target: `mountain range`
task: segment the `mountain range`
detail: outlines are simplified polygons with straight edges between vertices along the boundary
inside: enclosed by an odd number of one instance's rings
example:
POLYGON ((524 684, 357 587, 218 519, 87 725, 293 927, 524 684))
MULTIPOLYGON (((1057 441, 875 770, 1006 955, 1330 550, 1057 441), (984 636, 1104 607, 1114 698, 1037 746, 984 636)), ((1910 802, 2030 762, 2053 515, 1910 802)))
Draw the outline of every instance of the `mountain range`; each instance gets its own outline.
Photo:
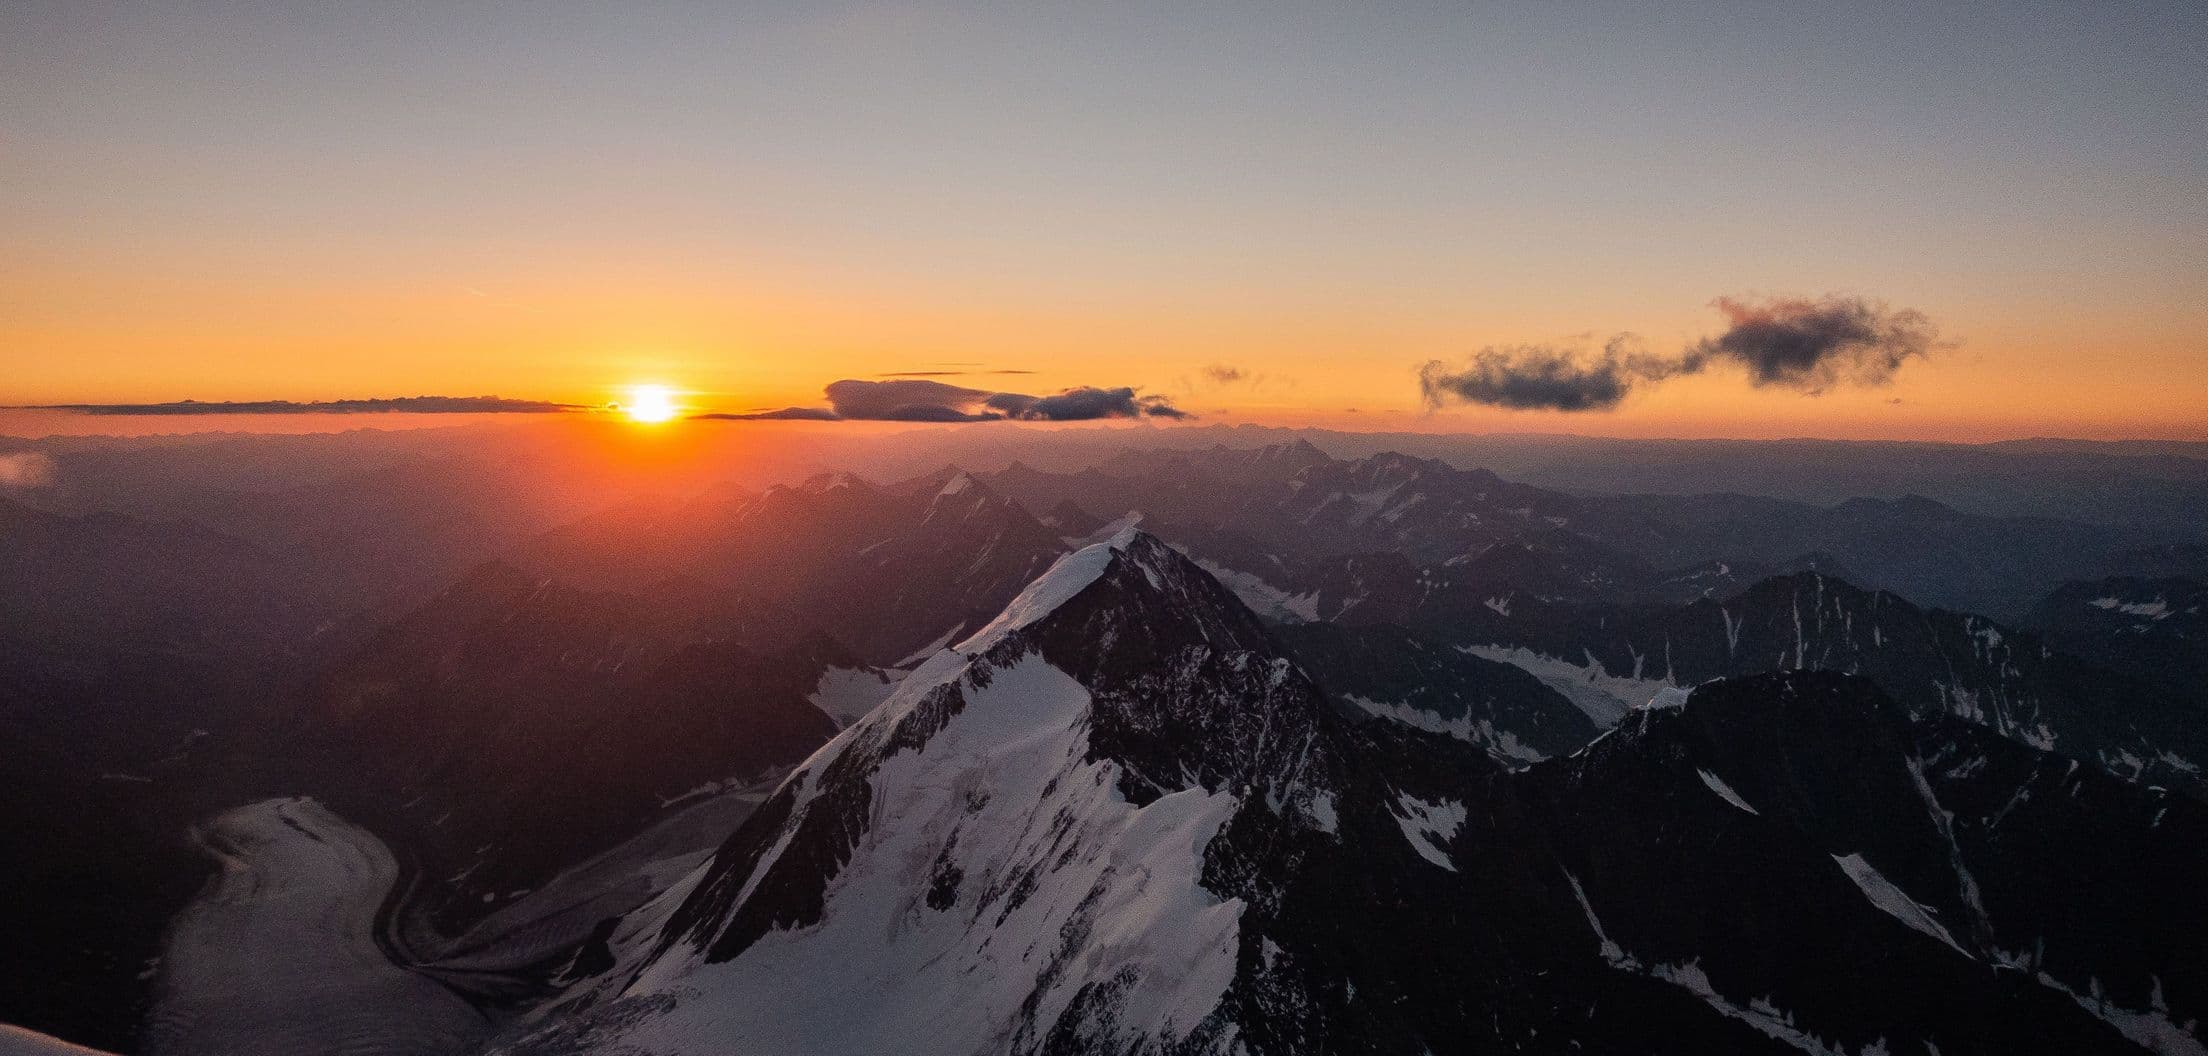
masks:
MULTIPOLYGON (((1391 451, 1345 460, 1304 441, 1253 448, 1132 448, 1075 468, 937 469, 888 483, 837 469, 774 484, 501 502, 514 473, 403 458, 237 494, 142 490, 129 513, 0 502, 0 675, 8 926, 53 955, 0 964, 0 1018, 123 1052, 206 1053, 206 1016, 309 1004, 357 1050, 553 1053, 842 1052, 2200 1052, 2208 811, 2200 588, 2184 543, 2123 526, 1972 513, 1911 496, 1816 504, 1753 495, 1571 494, 1391 451)), ((288 1053, 307 1043, 278 1016, 221 1044, 288 1053)))

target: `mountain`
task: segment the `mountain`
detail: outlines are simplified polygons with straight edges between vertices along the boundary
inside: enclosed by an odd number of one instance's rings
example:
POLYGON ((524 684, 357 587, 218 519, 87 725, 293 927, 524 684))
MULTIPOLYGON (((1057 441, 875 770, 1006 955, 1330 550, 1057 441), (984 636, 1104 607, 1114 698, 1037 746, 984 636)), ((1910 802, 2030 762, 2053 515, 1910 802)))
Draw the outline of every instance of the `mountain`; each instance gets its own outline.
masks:
POLYGON ((2197 580, 2182 578, 2143 579, 2123 577, 2064 584, 2040 603, 2026 619, 2026 625, 2039 632, 2051 646, 2085 657, 2208 707, 2208 587, 2197 580))
POLYGON ((1961 722, 1916 720, 1866 680, 1833 673, 1766 675, 1671 693, 1575 754, 1510 771, 1475 744, 1335 703, 1274 634, 1199 567, 1156 539, 1130 529, 1058 561, 984 629, 924 662, 888 701, 797 768, 707 862, 576 960, 569 992, 494 1050, 508 1053, 825 1052, 1034 1053, 1545 1052, 2198 1052, 2208 973, 2192 954, 2208 913, 2194 894, 2208 877, 2208 810, 1961 722))
POLYGON ((1993 517, 1964 512, 1924 497, 1857 498, 1823 506, 1743 494, 1585 496, 1507 480, 1492 472, 1391 451, 1339 461, 1308 445, 1275 445, 1252 450, 1132 451, 1076 473, 1049 473, 1018 465, 986 477, 992 486, 1034 509, 1070 500, 1092 510, 1139 510, 1168 538, 1221 567, 1254 576, 1284 597, 1310 593, 1325 561, 1352 554, 1397 553, 1428 579, 1446 573, 1491 597, 1507 586, 1557 600, 1679 602, 1729 592, 1770 574, 1809 570, 1838 573, 1933 604, 2010 616, 2020 614, 2061 578, 2098 573, 2152 534, 2041 517, 1993 517))
POLYGON ((316 678, 304 729, 333 742, 335 788, 320 789, 364 818, 406 835, 431 880, 418 904, 447 932, 546 882, 557 871, 626 838, 670 807, 704 791, 756 781, 797 763, 888 691, 888 681, 824 637, 795 633, 769 608, 724 606, 720 596, 686 596, 676 584, 644 596, 581 589, 496 564, 483 566, 316 678))
POLYGON ((1855 673, 1870 679, 1919 718, 1953 716, 2031 745, 2097 764, 2132 779, 2208 794, 2199 768, 2208 757, 2208 733, 2197 704, 2171 691, 2045 646, 2034 636, 1972 614, 1921 608, 1886 591, 1866 591, 1817 572, 1769 579, 1731 598, 1667 607, 1557 605, 1519 595, 1421 610, 1409 622, 1440 640, 1526 666, 1585 704, 1607 695, 1613 715, 1647 698, 1658 688, 1777 670, 1818 669, 1855 673))
POLYGON ((2183 845, 2206 819, 2197 803, 2140 787, 1953 719, 1916 723, 1866 681, 1828 673, 1793 673, 1705 684, 1677 707, 1645 710, 1577 757, 1526 773, 1527 804, 1550 839, 1588 937, 1610 968, 1677 987, 1762 1034, 1804 1051, 2202 1051, 2195 1026, 2207 979, 2190 950, 2208 915, 2179 892, 2201 880, 2208 858, 2183 845))
MULTIPOLYGON (((1209 577, 1153 538, 1130 530, 1060 560, 984 629, 926 661, 889 700, 792 775, 699 873, 660 928, 617 931, 606 977, 569 1007, 693 975, 716 996, 672 1006, 645 1025, 669 1039, 707 1030, 721 1047, 832 1051, 902 1050, 924 1037, 945 1052, 1062 1045, 1195 1030, 1235 971, 1237 901, 1212 896, 1197 882, 1204 848, 1257 788, 1285 811, 1328 811, 1316 786, 1301 785, 1325 702, 1301 672, 1275 652, 1262 625, 1209 577)), ((598 1007, 585 1030, 596 1030, 655 999, 641 996, 598 1007)))

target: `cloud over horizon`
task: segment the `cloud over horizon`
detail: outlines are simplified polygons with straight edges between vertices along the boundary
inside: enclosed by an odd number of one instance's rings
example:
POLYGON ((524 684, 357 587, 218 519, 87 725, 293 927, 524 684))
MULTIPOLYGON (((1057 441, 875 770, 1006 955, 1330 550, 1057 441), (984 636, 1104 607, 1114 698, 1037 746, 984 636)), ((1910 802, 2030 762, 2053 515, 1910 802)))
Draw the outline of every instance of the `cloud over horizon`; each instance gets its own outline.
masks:
POLYGON ((410 397, 354 399, 303 402, 290 400, 205 402, 194 400, 138 404, 71 404, 41 405, 35 409, 69 411, 90 415, 133 416, 326 413, 333 414, 400 413, 454 414, 469 413, 560 413, 587 409, 579 405, 532 400, 517 400, 494 396, 449 397, 445 396, 418 396, 410 397))
POLYGON ((1760 302, 1722 296, 1711 303, 1729 324, 1722 333, 1692 343, 1674 357, 1643 352, 1633 334, 1617 334, 1596 354, 1572 345, 1488 346, 1458 366, 1432 359, 1417 369, 1423 400, 1430 409, 1453 401, 1514 409, 1551 410, 1568 413, 1613 410, 1638 386, 1701 372, 1716 364, 1739 364, 1755 388, 1788 388, 1813 397, 1844 385, 1872 387, 1888 384, 1903 365, 1946 346, 1931 319, 1915 309, 1891 310, 1883 303, 1859 297, 1829 295, 1823 298, 1772 298, 1760 302))
POLYGON ((1449 399, 1513 409, 1544 409, 1571 412, 1611 409, 1624 400, 1638 380, 1659 380, 1676 372, 1675 365, 1633 350, 1633 335, 1617 335, 1598 354, 1590 355, 1575 346, 1527 345, 1483 348, 1460 368, 1452 369, 1439 360, 1429 361, 1418 369, 1422 395, 1429 407, 1440 407, 1449 399))
POLYGON ((1688 372, 1700 371, 1707 362, 1728 360, 1743 365, 1756 387, 1789 387, 1814 396, 1842 384, 1873 386, 1887 384, 1907 360, 1925 357, 1940 346, 1937 329, 1925 314, 1914 309, 1890 310, 1884 304, 1858 297, 1827 296, 1821 299, 1779 298, 1757 303, 1724 296, 1712 304, 1729 322, 1725 332, 1691 347, 1682 363, 1688 372))
POLYGON ((917 377, 896 377, 889 380, 844 379, 830 383, 823 389, 829 407, 793 407, 751 413, 711 413, 694 416, 706 420, 768 420, 958 422, 1006 420, 1037 421, 1068 421, 1152 417, 1179 419, 1191 417, 1162 396, 1141 396, 1134 387, 1073 387, 1048 396, 978 389, 917 377))

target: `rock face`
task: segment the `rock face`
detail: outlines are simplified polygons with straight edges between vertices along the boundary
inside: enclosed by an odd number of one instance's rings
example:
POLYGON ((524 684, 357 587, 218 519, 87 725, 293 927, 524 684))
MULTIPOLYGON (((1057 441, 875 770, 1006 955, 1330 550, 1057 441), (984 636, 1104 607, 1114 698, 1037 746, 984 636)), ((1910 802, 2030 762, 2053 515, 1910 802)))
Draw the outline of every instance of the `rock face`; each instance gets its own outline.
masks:
POLYGON ((1203 569, 1155 539, 1133 529, 1061 559, 984 629, 926 660, 889 699, 801 765, 707 862, 659 900, 618 921, 531 1031, 505 1043, 509 1053, 840 1052, 1040 1053, 1809 1052, 2201 1052, 2194 1025, 2208 1007, 2208 969, 2193 955, 2208 927, 2208 818, 2195 802, 2130 783, 1950 716, 1920 720, 1864 678, 1808 671, 1731 680, 1661 696, 1582 751, 1513 771, 1483 746, 1334 701, 1285 645, 1203 569))

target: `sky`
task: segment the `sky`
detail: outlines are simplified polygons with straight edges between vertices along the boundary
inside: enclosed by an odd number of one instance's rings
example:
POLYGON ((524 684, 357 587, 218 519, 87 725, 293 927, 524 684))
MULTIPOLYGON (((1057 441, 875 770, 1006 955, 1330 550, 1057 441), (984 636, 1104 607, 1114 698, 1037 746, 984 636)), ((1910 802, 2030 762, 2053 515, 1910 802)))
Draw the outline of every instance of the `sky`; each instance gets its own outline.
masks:
POLYGON ((1032 407, 1068 389, 1133 390, 1132 414, 1165 405, 1197 422, 1646 436, 1806 436, 1983 439, 2039 435, 2208 438, 2208 9, 2195 2, 1994 5, 1728 4, 458 5, 16 3, 0 15, 0 404, 471 396, 601 405, 646 382, 671 387, 687 411, 834 410, 829 384, 922 372, 981 394, 960 413, 1032 407), (1739 345, 1728 307, 1852 308, 1919 321, 1922 341, 1877 368, 1780 378, 1739 345), (1598 376, 1615 347, 1611 395, 1568 409, 1518 382, 1598 376))

